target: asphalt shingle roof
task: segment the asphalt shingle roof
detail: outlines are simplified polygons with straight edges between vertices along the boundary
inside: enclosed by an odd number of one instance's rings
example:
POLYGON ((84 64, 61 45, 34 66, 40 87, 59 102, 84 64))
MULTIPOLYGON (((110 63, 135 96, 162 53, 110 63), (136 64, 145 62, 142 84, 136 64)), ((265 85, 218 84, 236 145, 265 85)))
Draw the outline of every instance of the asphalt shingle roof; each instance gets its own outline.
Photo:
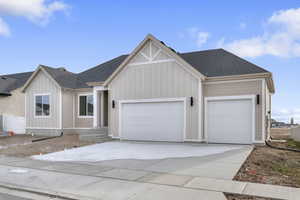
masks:
MULTIPOLYGON (((193 67, 205 76, 212 77, 238 75, 260 73, 267 73, 268 71, 237 56, 223 49, 214 49, 210 50, 182 53, 176 53, 193 67)), ((127 57, 129 55, 122 55, 78 74, 73 73, 61 68, 54 68, 42 65, 41 65, 54 79, 61 87, 73 89, 80 88, 89 88, 86 82, 104 82, 119 66, 127 57)), ((23 86, 33 72, 4 75, 0 76, 0 94, 7 95, 13 90, 23 86)))
POLYGON ((13 90, 23 86, 28 79, 32 74, 34 72, 26 72, 24 73, 18 73, 14 74, 2 75, 0 77, 0 95, 10 95, 10 92, 13 90))
POLYGON ((115 58, 99 65, 97 66, 80 73, 78 75, 80 79, 86 82, 104 82, 118 67, 126 58, 129 55, 122 55, 120 56, 115 58))
MULTIPOLYGON (((194 52, 182 53, 176 53, 193 67, 205 76, 210 77, 226 76, 247 74, 262 73, 269 72, 262 68, 243 59, 223 49, 215 49, 211 50, 199 51, 194 52)), ((122 55, 88 70, 85 71, 77 75, 84 81, 87 82, 102 82, 106 80, 117 68, 126 58, 129 55, 122 55)))
POLYGON ((79 88, 88 88, 90 87, 75 74, 66 70, 67 69, 61 68, 54 68, 47 66, 41 65, 41 67, 45 69, 50 75, 61 87, 66 88, 74 89, 79 88))
POLYGON ((249 74, 260 73, 267 73, 268 71, 233 54, 223 49, 212 49, 214 50, 209 50, 193 52, 179 54, 182 58, 197 70, 204 75, 208 77, 228 76, 235 75, 249 74))

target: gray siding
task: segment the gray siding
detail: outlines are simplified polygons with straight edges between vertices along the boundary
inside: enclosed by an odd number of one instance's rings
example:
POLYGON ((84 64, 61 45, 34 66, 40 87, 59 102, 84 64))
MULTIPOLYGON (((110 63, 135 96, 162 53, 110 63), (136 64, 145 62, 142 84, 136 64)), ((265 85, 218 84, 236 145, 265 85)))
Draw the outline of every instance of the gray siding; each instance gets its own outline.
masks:
MULTIPOLYGON (((204 97, 223 96, 228 96, 249 95, 255 95, 259 94, 262 98, 262 89, 263 91, 262 84, 262 80, 258 80, 256 81, 231 82, 227 83, 226 82, 210 84, 204 84, 203 87, 203 93, 204 97)), ((262 99, 260 105, 256 105, 256 132, 255 139, 258 140, 262 140, 262 113, 264 108, 262 106, 262 99)), ((204 117, 204 113, 203 111, 203 115, 204 117)))
POLYGON ((40 71, 31 83, 26 90, 26 119, 27 117, 26 123, 26 127, 37 128, 60 128, 60 90, 59 86, 56 85, 54 81, 49 78, 43 71, 40 71), (35 117, 35 99, 34 95, 37 94, 46 94, 44 93, 50 94, 50 117, 44 118, 39 117, 35 117))
POLYGON ((113 80, 109 86, 109 99, 108 104, 109 112, 109 131, 111 136, 119 137, 118 126, 119 121, 118 116, 119 112, 118 101, 121 100, 146 99, 159 98, 175 98, 186 97, 188 101, 186 109, 187 113, 186 120, 186 139, 192 139, 197 140, 199 131, 198 128, 198 104, 197 104, 199 93, 199 81, 175 62, 171 61, 172 62, 167 62, 137 65, 133 66, 128 64, 123 71, 113 80), (194 97, 195 103, 193 107, 190 106, 188 98, 192 96, 194 97), (113 110, 111 104, 112 100, 116 100, 116 108, 113 110))
POLYGON ((78 111, 79 105, 78 106, 79 102, 78 100, 79 96, 79 95, 84 94, 89 94, 93 95, 93 91, 92 89, 88 92, 84 92, 76 93, 75 100, 75 128, 93 128, 93 117, 86 117, 88 118, 79 117, 78 111))

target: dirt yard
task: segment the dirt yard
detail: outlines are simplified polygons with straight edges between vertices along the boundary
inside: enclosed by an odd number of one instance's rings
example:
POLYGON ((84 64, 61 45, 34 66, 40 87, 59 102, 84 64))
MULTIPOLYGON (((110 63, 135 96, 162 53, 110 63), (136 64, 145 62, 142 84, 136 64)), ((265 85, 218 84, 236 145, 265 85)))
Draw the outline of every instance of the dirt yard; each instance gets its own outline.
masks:
POLYGON ((87 145, 94 144, 90 142, 85 142, 79 141, 78 135, 65 135, 65 136, 47 140, 36 142, 32 142, 33 139, 37 139, 37 137, 33 137, 29 135, 15 135, 17 136, 5 137, 0 137, 0 155, 14 156, 19 157, 24 157, 41 154, 45 154, 53 152, 61 151, 65 149, 68 149, 87 145))
MULTIPOLYGON (((296 152, 281 150, 279 150, 265 146, 257 146, 253 151, 244 164, 236 176, 235 180, 252 182, 278 185, 294 187, 300 187, 300 152, 296 152)), ((300 150, 300 142, 296 142, 292 140, 287 137, 288 133, 288 129, 284 129, 278 130, 278 129, 272 132, 273 138, 278 139, 285 139, 287 142, 280 142, 272 143, 273 146, 282 147, 286 147, 300 150)))

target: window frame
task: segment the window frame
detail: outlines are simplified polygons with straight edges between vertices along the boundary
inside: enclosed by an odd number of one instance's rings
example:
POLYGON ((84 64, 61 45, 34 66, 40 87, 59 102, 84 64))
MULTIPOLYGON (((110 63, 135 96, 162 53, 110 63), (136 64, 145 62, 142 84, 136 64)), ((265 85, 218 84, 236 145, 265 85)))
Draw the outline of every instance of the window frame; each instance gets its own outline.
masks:
MULTIPOLYGON (((78 98, 77 103, 78 104, 77 109, 77 117, 80 118, 94 118, 94 111, 95 113, 94 106, 94 97, 93 93, 81 93, 83 94, 78 94, 78 98), (91 115, 80 115, 80 97, 83 97, 81 96, 85 96, 87 100, 88 96, 92 96, 93 98, 93 114, 91 115)), ((88 101, 86 101, 86 110, 88 113, 88 101)))
MULTIPOLYGON (((34 118, 51 118, 51 106, 52 108, 51 103, 51 94, 49 93, 40 93, 38 94, 34 94, 34 118), (49 98, 49 115, 43 115, 43 110, 42 111, 42 115, 36 115, 37 113, 36 114, 37 109, 36 102, 36 97, 38 96, 48 96, 49 98)), ((43 103, 41 104, 43 105, 43 103)), ((41 107, 43 108, 43 106, 41 107)))

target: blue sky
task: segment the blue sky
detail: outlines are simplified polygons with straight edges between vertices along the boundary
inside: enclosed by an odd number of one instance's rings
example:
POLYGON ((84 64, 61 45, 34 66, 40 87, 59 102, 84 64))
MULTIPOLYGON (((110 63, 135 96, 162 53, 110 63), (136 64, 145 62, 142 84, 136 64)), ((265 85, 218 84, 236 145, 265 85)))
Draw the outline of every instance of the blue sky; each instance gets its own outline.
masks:
POLYGON ((27 0, 28 4, 15 0, 6 1, 0 0, 0 74, 14 73, 34 70, 38 64, 43 64, 58 67, 63 66, 74 72, 82 71, 121 54, 130 53, 137 44, 144 38, 147 33, 151 33, 178 51, 182 52, 209 49, 221 47, 233 52, 260 66, 265 68, 273 73, 276 87, 276 93, 273 97, 273 110, 274 117, 280 120, 288 120, 292 115, 300 123, 300 94, 299 90, 300 76, 300 6, 299 1, 267 1, 219 1, 215 0, 189 1, 118 1, 78 0, 74 1, 68 0, 27 0))

